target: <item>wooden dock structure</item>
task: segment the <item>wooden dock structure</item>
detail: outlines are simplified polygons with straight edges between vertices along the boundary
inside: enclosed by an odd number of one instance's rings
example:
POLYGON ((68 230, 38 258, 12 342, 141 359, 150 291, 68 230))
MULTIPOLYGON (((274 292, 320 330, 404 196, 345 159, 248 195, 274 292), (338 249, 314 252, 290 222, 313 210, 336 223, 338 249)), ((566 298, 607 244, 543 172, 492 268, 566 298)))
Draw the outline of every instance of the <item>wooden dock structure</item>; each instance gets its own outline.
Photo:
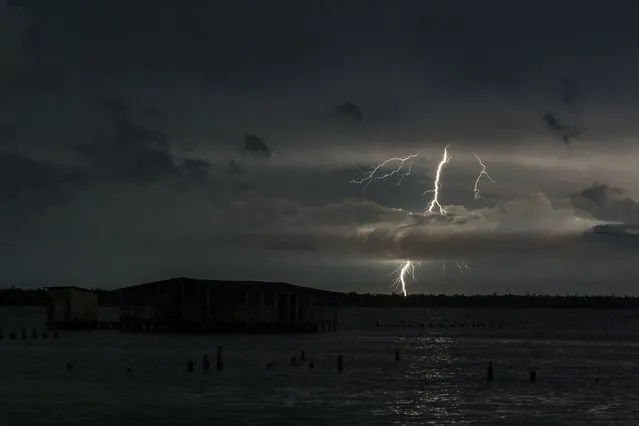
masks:
POLYGON ((201 333, 306 333, 336 331, 337 327, 337 314, 342 294, 283 283, 214 281, 183 278, 169 279, 120 289, 121 311, 121 329, 128 332, 201 333))

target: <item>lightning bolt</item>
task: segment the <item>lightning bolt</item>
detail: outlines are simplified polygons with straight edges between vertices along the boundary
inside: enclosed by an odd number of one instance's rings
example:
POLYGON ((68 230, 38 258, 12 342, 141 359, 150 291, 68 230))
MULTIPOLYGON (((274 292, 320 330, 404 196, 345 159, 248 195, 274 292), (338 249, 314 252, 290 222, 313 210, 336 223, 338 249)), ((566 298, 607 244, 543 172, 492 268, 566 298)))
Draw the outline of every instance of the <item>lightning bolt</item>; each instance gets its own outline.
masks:
MULTIPOLYGON (((396 175, 402 173, 396 185, 400 185, 405 177, 411 174, 412 167, 412 163, 419 153, 415 153, 404 157, 396 157, 390 158, 379 164, 375 168, 368 172, 363 172, 364 178, 357 180, 351 180, 350 183, 364 185, 364 192, 366 193, 368 187, 372 182, 382 180, 388 179, 396 175), (386 166, 392 163, 398 163, 397 167, 389 172, 381 173, 386 166)), ((393 285, 401 289, 403 296, 407 296, 406 285, 406 280, 409 275, 414 280, 415 266, 412 261, 406 261, 402 266, 394 271, 397 276, 393 285)))
MULTIPOLYGON (((400 185, 404 178, 411 174, 412 164, 418 153, 402 157, 398 157, 390 158, 376 166, 372 171, 364 172, 364 178, 357 180, 351 180, 352 183, 364 185, 365 191, 373 181, 384 180, 401 173, 400 178, 396 185, 400 185), (384 167, 393 162, 399 163, 395 169, 385 173, 381 173, 384 167)), ((432 194, 432 198, 427 208, 424 213, 433 214, 446 215, 446 209, 441 205, 439 200, 441 185, 441 179, 444 168, 452 158, 448 153, 451 143, 445 146, 440 162, 437 165, 436 173, 432 189, 425 191, 422 195, 432 194)), ((392 272, 396 277, 393 283, 393 286, 400 289, 403 296, 407 296, 407 291, 406 289, 408 277, 415 281, 415 262, 408 260, 392 272)), ((482 177, 486 176, 491 182, 495 183, 491 176, 487 173, 486 168, 478 155, 474 154, 482 169, 475 183, 474 189, 475 199, 482 198, 478 187, 482 177)), ((456 264, 461 275, 470 268, 464 261, 457 261, 456 264)), ((447 262, 444 262, 442 266, 441 277, 443 279, 446 268, 447 262)))
MULTIPOLYGON (((439 199, 441 184, 441 178, 444 167, 452 158, 448 153, 448 149, 452 144, 448 144, 445 148, 437 168, 433 189, 425 191, 422 195, 432 193, 433 197, 425 212, 432 213, 437 206, 440 215, 445 215, 447 210, 440 204, 439 199)), ((455 263, 463 276, 464 271, 470 268, 463 260, 455 263)), ((441 279, 443 279, 447 264, 445 261, 442 266, 441 275, 441 279)), ((483 172, 492 180, 484 170, 483 172)))
POLYGON ((401 267, 397 268, 394 272, 397 276, 394 282, 394 287, 400 288, 403 296, 407 296, 406 285, 406 280, 409 276, 413 280, 415 280, 415 264, 411 261, 406 261, 401 267))
POLYGON ((400 185, 404 178, 410 174, 412 169, 412 164, 414 160, 418 155, 418 153, 412 154, 405 157, 396 157, 390 158, 379 164, 372 170, 368 172, 364 172, 364 178, 357 180, 352 180, 349 182, 357 184, 364 185, 365 192, 370 184, 374 181, 384 180, 392 177, 400 173, 401 175, 399 180, 395 185, 400 185), (399 163, 396 168, 381 175, 381 172, 389 163, 399 163))
POLYGON ((430 213, 433 213, 434 208, 437 207, 440 215, 445 215, 446 211, 441 205, 439 201, 439 197, 441 185, 441 175, 445 165, 449 162, 451 158, 448 154, 448 149, 450 146, 450 144, 445 147, 441 160, 438 165, 435 178, 434 185, 433 189, 425 191, 422 195, 432 193, 433 197, 426 211, 430 213))
POLYGON ((475 153, 472 153, 478 162, 481 168, 482 168, 475 182, 474 187, 474 199, 477 200, 481 199, 481 193, 480 195, 479 185, 482 178, 484 175, 488 179, 493 183, 496 183, 494 179, 486 172, 486 167, 479 156, 475 153))

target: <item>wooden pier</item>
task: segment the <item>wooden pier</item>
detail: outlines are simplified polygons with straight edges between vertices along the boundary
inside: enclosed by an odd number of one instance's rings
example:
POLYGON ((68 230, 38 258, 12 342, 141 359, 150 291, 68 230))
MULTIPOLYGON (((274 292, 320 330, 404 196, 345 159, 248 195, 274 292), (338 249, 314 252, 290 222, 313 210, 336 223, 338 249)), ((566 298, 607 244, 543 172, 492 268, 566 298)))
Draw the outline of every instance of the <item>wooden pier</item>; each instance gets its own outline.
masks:
POLYGON ((273 333, 310 333, 336 331, 337 327, 337 313, 341 294, 282 283, 246 282, 226 282, 178 278, 169 280, 129 287, 121 289, 121 330, 129 332, 201 333, 233 333, 244 334, 273 333))

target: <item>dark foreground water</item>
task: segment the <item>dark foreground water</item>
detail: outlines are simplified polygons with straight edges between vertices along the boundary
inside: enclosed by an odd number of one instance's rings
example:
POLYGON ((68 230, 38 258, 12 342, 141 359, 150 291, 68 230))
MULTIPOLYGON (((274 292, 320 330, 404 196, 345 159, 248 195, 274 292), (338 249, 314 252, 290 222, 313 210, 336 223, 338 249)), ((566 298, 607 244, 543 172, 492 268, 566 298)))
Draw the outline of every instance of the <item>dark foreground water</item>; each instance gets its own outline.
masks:
POLYGON ((0 344, 0 425, 50 424, 55 425, 323 425, 520 424, 637 424, 639 420, 639 324, 634 311, 450 310, 405 309, 351 309, 341 312, 341 331, 327 334, 278 336, 170 336, 99 331, 89 332, 61 332, 59 339, 29 339, 8 340, 9 330, 43 325, 44 309, 0 308, 0 326, 4 326, 5 338, 0 344), (290 358, 304 349, 316 366, 312 371, 305 362, 291 368, 290 358), (224 372, 215 372, 215 352, 218 345, 224 346, 224 372), (495 362, 495 381, 490 385, 485 382, 486 361, 495 362), (376 327, 376 322, 398 324, 402 320, 417 327, 394 328, 376 327), (202 373, 201 357, 210 353, 212 371, 202 373), (538 370, 537 384, 528 383, 529 368, 538 370), (190 358, 196 362, 195 373, 187 374, 185 365, 190 358), (336 372, 336 357, 343 353, 344 371, 336 372), (485 328, 472 328, 472 321, 485 323, 485 328), (394 361, 394 350, 400 350, 401 362, 394 361), (272 370, 265 368, 268 361, 276 364, 272 370), (66 362, 73 362, 73 370, 66 370, 66 362))

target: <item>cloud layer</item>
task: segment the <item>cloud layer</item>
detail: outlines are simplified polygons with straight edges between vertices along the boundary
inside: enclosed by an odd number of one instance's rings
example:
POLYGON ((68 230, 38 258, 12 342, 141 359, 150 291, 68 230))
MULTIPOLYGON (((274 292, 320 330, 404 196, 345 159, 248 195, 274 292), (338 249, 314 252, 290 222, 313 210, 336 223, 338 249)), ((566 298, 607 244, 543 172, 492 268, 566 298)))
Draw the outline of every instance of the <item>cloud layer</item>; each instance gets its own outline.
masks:
POLYGON ((397 209, 386 208, 372 202, 354 200, 317 207, 306 207, 293 203, 259 200, 238 204, 225 213, 224 223, 235 220, 248 224, 255 231, 254 238, 264 237, 273 249, 310 251, 322 256, 329 254, 339 256, 343 255, 378 260, 391 260, 396 259, 457 261, 509 256, 518 257, 529 255, 550 256, 577 254, 588 245, 582 234, 601 222, 586 214, 578 216, 570 206, 554 209, 546 196, 540 193, 522 199, 497 203, 494 207, 472 210, 459 206, 447 206, 448 215, 416 214, 397 209))

